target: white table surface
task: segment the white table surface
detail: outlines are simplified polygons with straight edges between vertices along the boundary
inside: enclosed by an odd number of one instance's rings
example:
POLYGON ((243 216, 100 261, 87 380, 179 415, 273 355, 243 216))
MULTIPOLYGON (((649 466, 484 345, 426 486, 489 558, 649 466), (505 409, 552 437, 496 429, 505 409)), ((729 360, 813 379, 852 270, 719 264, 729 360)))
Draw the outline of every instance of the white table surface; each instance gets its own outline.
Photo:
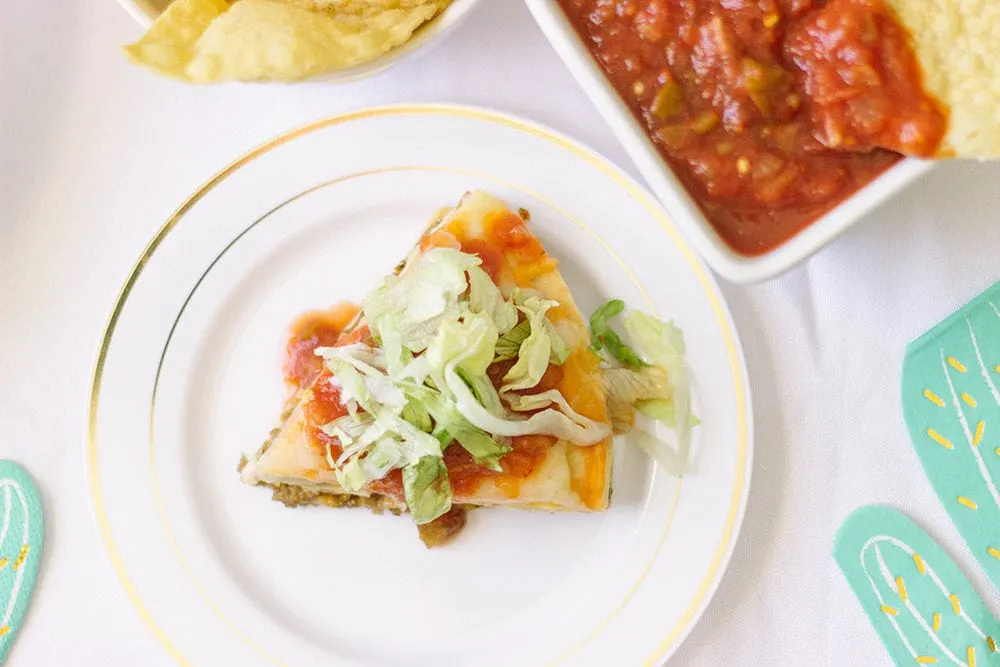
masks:
MULTIPOLYGON (((147 240, 182 199, 232 158, 284 130, 342 110, 388 102, 445 101, 491 106, 531 117, 582 139, 634 173, 621 149, 517 0, 488 0, 463 28, 439 48, 378 77, 348 85, 240 86, 194 89, 158 79, 128 66, 118 48, 141 31, 113 0, 2 1, 0 25, 0 456, 20 461, 36 476, 47 512, 47 546, 34 604, 8 663, 13 667, 141 665, 159 667, 172 664, 129 606, 108 564, 92 520, 82 455, 88 384, 102 327, 121 283, 147 240)), ((944 165, 805 265, 763 286, 724 288, 744 342, 755 399, 757 429, 753 484, 745 522, 729 571, 703 619, 670 665, 887 664, 887 656, 829 555, 833 534, 847 513, 863 503, 889 502, 907 511, 949 547, 997 612, 1000 596, 991 590, 930 490, 906 437, 899 407, 898 379, 904 344, 1000 277, 1000 165, 944 165)))

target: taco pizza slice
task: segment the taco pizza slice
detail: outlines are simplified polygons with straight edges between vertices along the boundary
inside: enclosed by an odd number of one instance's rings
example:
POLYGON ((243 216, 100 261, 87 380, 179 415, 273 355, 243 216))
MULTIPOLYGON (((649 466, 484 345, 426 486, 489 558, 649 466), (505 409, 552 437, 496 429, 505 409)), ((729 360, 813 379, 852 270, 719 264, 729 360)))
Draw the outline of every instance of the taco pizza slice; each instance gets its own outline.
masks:
POLYGON ((242 465, 242 481, 273 487, 275 498, 287 504, 366 505, 377 511, 410 512, 429 545, 445 540, 465 524, 461 507, 482 505, 597 512, 608 507, 611 475, 611 436, 601 362, 591 348, 588 328, 552 258, 526 224, 527 214, 511 211, 502 201, 477 190, 437 218, 403 262, 366 297, 356 315, 345 307, 314 319, 290 346, 285 372, 295 389, 280 424, 257 454, 242 465))

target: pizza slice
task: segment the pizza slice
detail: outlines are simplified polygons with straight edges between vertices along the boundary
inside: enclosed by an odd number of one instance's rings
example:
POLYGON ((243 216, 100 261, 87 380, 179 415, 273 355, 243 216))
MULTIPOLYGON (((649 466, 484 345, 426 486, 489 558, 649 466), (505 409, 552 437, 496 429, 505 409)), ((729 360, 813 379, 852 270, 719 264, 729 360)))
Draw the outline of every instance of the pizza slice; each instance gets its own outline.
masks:
POLYGON ((410 512, 428 543, 442 542, 464 525, 463 506, 494 505, 552 510, 601 511, 608 507, 611 475, 611 434, 600 358, 591 350, 589 330, 552 258, 526 224, 528 214, 511 211, 504 203, 482 191, 467 193, 457 207, 440 215, 397 269, 366 297, 358 313, 345 307, 311 318, 290 346, 285 372, 294 389, 281 423, 258 453, 242 466, 242 481, 273 487, 275 498, 287 504, 366 505, 377 511, 410 512))

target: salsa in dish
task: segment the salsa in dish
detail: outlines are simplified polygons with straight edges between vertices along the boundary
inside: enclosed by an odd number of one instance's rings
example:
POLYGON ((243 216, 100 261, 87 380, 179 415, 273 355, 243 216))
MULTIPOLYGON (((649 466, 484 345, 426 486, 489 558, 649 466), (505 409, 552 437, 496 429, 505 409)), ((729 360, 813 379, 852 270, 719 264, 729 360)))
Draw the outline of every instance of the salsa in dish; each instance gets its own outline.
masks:
POLYGON ((665 159, 723 239, 742 255, 759 255, 778 246, 894 165, 903 153, 919 156, 935 155, 947 130, 947 112, 923 88, 921 70, 906 29, 880 0, 559 0, 561 6, 624 101, 644 126, 665 159))

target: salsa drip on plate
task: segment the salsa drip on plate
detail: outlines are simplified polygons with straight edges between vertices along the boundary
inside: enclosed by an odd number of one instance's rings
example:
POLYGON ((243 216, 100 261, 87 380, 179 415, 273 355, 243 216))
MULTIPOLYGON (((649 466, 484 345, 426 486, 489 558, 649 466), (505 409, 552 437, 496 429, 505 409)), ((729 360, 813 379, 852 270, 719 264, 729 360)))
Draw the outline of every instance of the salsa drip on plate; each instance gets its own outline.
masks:
POLYGON ((898 151, 917 156, 933 154, 946 133, 947 113, 922 88, 921 73, 906 30, 880 0, 558 0, 624 101, 643 123, 667 162, 726 242, 743 255, 757 255, 777 247, 900 160, 898 151))

